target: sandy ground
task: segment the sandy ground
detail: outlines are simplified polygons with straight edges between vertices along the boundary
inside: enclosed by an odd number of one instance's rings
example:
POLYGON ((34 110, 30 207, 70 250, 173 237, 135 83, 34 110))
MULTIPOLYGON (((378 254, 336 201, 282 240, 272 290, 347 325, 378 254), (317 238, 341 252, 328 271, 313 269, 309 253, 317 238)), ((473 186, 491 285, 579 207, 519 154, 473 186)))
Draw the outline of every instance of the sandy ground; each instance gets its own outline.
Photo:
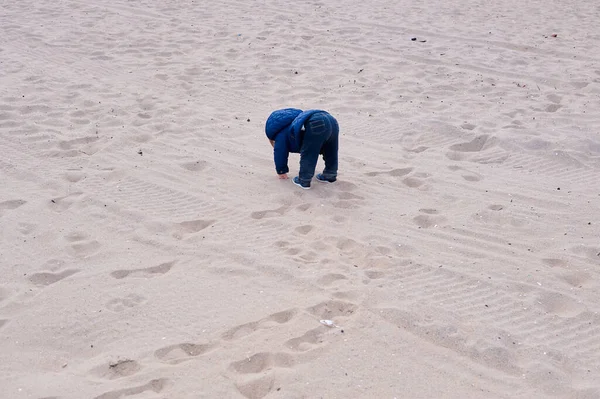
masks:
MULTIPOLYGON (((600 12, 596 1, 334 1, 142 1, 2 0, 0 8, 0 398, 117 399, 246 398, 600 398, 600 376, 600 12), (339 182, 304 190, 276 178, 271 149, 263 125, 271 110, 288 107, 328 109, 341 125, 339 182), (333 320, 337 327, 322 326, 321 319, 333 320)), ((290 157, 291 176, 298 172, 298 155, 290 157)))

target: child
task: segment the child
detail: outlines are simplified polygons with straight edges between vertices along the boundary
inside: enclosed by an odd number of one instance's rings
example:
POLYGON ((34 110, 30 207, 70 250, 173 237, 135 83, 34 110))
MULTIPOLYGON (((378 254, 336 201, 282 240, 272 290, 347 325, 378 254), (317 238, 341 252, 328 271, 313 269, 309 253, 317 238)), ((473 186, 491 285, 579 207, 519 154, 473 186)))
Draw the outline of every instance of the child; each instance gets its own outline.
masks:
POLYGON ((292 178, 293 183, 304 189, 309 189, 315 170, 319 154, 323 155, 325 166, 323 173, 317 174, 316 179, 321 182, 332 183, 336 181, 338 165, 338 146, 339 126, 335 118, 325 111, 319 110, 312 110, 304 111, 293 108, 287 108, 274 111, 266 121, 265 132, 274 149, 274 158, 276 171, 280 179, 287 179, 289 153, 300 153, 300 165, 299 176, 292 178))

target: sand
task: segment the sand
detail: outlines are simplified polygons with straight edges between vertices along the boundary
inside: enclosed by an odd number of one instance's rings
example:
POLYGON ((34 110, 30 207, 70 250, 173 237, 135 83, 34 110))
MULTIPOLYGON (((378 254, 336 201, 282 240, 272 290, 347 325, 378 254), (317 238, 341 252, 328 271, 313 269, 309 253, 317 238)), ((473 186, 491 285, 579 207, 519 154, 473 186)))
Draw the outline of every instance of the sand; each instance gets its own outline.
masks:
MULTIPOLYGON (((343 1, 84 1, 3 1, 0 8, 0 398, 133 398, 600 398, 600 45, 599 10, 595 1, 343 1), (309 191, 277 178, 263 124, 272 110, 289 107, 328 109, 341 126, 339 181, 330 185, 314 183, 309 191), (319 320, 332 320, 337 327, 326 327, 319 320)), ((298 174, 298 154, 290 155, 291 176, 298 174)))

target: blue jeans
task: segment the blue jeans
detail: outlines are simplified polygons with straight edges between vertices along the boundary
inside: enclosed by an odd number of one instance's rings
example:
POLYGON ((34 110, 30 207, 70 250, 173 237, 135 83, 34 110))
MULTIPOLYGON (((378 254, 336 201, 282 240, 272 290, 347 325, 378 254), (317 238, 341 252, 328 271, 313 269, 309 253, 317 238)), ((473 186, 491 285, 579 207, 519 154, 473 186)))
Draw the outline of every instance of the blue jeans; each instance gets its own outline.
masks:
POLYGON ((323 176, 328 179, 337 178, 338 162, 338 150, 339 126, 337 120, 332 116, 324 112, 320 112, 311 116, 309 120, 304 123, 305 130, 300 151, 300 164, 299 179, 302 184, 310 184, 315 172, 319 154, 323 154, 325 165, 323 176))

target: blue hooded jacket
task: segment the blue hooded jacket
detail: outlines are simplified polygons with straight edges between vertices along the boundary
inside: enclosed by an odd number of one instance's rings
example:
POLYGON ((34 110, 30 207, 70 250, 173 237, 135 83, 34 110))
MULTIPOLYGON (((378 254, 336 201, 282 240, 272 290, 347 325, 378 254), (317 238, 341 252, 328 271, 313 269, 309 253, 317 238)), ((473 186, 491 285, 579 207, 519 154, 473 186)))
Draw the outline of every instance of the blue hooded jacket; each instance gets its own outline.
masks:
POLYGON ((275 141, 274 148, 274 158, 277 174, 289 173, 288 162, 289 153, 299 153, 301 148, 303 136, 302 133, 302 128, 305 122, 314 114, 318 112, 326 112, 321 110, 311 110, 303 111, 299 109, 291 108, 286 108, 272 112, 266 122, 265 131, 268 138, 275 141))

